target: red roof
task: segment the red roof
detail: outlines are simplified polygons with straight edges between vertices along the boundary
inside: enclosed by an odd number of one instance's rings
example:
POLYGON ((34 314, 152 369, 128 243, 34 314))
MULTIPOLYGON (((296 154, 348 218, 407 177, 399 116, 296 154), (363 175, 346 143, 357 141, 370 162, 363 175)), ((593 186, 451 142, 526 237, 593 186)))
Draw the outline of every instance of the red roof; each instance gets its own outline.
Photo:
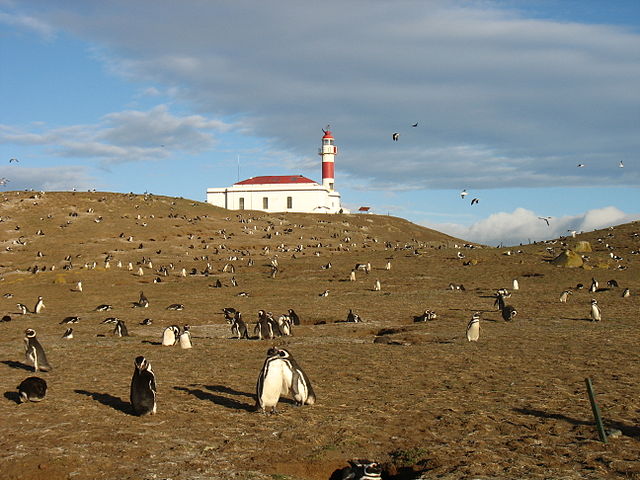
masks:
POLYGON ((329 130, 323 130, 325 133, 322 139, 329 138, 333 139, 332 132, 329 130))
POLYGON ((269 184, 305 184, 310 183, 315 184, 316 182, 305 177, 301 175, 282 175, 280 176, 262 176, 254 177, 235 183, 235 185, 246 185, 269 184))
POLYGON ((366 212, 370 210, 371 207, 365 206, 361 206, 363 207, 360 207, 358 211, 362 212, 366 212))

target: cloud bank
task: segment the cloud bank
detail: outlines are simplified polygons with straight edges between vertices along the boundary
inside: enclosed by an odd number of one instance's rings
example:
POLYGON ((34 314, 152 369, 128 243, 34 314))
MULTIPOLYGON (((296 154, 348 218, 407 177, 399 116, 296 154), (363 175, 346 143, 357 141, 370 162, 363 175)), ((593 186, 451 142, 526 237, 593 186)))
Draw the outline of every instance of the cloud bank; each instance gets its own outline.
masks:
POLYGON ((608 207, 590 210, 580 215, 559 217, 553 217, 549 219, 549 225, 534 212, 523 208, 517 208, 512 213, 504 212, 496 213, 469 226, 454 224, 424 224, 424 226, 449 234, 462 239, 493 246, 502 245, 514 245, 555 238, 570 235, 571 230, 579 232, 605 228, 611 226, 626 223, 640 219, 640 213, 626 213, 614 207, 608 207))

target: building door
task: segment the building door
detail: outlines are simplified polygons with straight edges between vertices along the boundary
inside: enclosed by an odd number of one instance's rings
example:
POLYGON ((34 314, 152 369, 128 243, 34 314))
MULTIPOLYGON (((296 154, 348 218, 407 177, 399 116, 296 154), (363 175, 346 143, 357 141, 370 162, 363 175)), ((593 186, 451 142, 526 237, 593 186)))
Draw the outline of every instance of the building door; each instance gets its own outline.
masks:
POLYGON ((269 208, 268 205, 268 197, 263 197, 263 209, 266 210, 269 208))
POLYGON ((292 197, 290 196, 288 197, 287 198, 287 209, 292 209, 293 207, 292 197))
POLYGON ((240 210, 244 210, 245 208, 245 201, 244 197, 240 197, 239 200, 239 208, 240 210))

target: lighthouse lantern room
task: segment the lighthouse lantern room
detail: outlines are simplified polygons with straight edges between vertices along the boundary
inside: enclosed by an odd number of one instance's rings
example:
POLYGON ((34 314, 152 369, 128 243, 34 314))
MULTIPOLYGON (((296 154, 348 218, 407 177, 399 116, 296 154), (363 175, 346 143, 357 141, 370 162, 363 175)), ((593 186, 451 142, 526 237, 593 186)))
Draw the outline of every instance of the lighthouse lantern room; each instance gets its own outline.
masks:
POLYGON ((228 188, 207 188, 207 202, 217 206, 233 210, 260 210, 270 212, 326 213, 348 213, 341 205, 341 196, 335 189, 335 158, 337 154, 337 148, 334 143, 334 138, 328 125, 323 131, 322 145, 319 151, 322 161, 322 185, 301 175, 259 176, 240 181, 228 188))

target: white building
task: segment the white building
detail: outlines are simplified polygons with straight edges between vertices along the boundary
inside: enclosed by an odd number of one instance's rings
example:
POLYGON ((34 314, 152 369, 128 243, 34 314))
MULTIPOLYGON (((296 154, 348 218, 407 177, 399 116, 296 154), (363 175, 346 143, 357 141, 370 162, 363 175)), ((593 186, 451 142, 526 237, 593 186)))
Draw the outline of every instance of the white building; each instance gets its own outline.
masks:
POLYGON ((253 177, 236 183, 229 188, 207 188, 207 202, 217 206, 232 210, 260 210, 268 212, 335 213, 345 212, 341 205, 340 194, 334 190, 334 161, 338 151, 328 126, 322 139, 322 147, 318 150, 322 160, 322 185, 301 175, 289 175, 253 177))

